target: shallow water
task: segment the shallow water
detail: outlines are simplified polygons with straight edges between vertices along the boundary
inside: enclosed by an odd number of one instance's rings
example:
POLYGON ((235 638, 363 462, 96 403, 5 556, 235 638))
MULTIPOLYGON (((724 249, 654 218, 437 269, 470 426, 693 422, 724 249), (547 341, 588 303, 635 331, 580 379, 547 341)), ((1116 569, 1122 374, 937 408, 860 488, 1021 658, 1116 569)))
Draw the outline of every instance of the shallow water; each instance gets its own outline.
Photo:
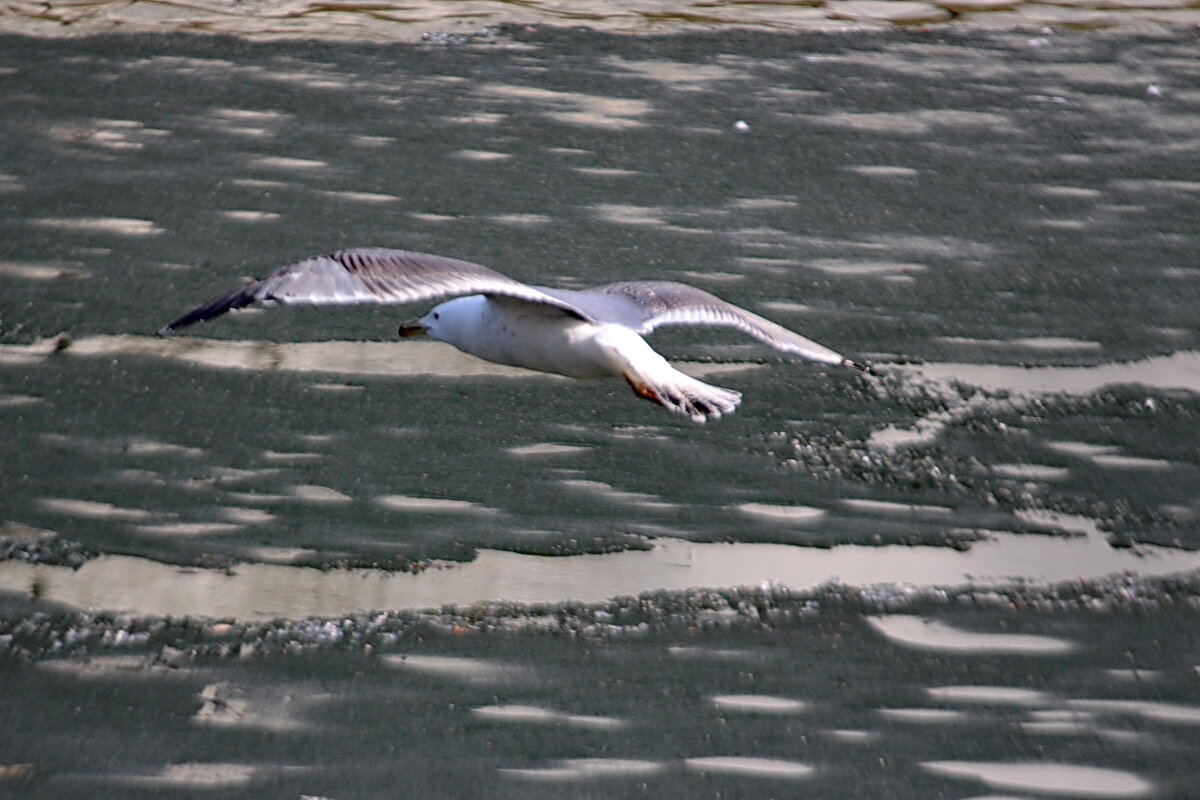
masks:
POLYGON ((1200 196, 1194 43, 1186 39, 879 34, 830 37, 728 33, 655 39, 534 31, 471 47, 275 44, 184 38, 0 39, 0 441, 4 441, 0 584, 8 716, 36 734, 0 747, 0 790, 60 797, 190 794, 203 785, 235 796, 392 796, 400 774, 416 796, 761 796, 981 796, 1185 797, 1194 778, 1196 628, 1198 308, 1195 227, 1200 196), (727 332, 667 331, 654 342, 688 371, 746 395, 737 414, 700 427, 639 400, 617 383, 575 382, 483 364, 436 344, 392 341, 396 325, 419 309, 279 309, 234 315, 165 341, 151 332, 206 297, 294 259, 351 245, 406 247, 479 261, 530 282, 576 287, 636 276, 691 281, 880 369, 878 378, 787 361, 727 332), (88 743, 88 759, 64 760, 64 738, 88 743))

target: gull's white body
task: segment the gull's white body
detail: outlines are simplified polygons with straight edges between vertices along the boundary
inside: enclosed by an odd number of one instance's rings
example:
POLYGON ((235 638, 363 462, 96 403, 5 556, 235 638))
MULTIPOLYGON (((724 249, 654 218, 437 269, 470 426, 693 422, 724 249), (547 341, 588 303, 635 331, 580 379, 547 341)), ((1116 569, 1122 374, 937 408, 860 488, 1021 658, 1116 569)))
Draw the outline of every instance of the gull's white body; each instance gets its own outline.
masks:
POLYGON ((742 396, 737 392, 706 384, 677 370, 636 332, 622 324, 588 322, 571 317, 552 307, 479 295, 457 298, 438 305, 418 322, 430 338, 448 343, 464 352, 492 362, 581 379, 612 377, 624 378, 639 395, 674 408, 669 399, 675 396, 691 418, 702 421, 706 415, 716 417, 735 410, 742 396))
MULTIPOLYGON (((553 308, 528 303, 499 301, 480 294, 454 299, 438 305, 419 321, 430 338, 450 344, 462 351, 488 361, 576 378, 599 378, 618 374, 607 347, 600 343, 604 329, 618 326, 591 323, 568 316, 553 308)), ((642 337, 632 334, 648 349, 642 337)))

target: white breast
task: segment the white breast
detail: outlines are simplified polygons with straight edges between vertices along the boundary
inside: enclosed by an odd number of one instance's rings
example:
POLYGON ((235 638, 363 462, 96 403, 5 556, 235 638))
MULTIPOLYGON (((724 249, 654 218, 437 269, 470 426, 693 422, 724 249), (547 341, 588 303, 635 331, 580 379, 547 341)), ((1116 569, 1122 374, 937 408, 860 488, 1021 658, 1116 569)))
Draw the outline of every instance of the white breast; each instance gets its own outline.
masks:
POLYGON ((572 317, 553 307, 519 301, 493 300, 483 296, 471 296, 450 301, 438 307, 439 324, 431 327, 430 335, 453 345, 463 351, 489 361, 578 378, 602 377, 616 374, 606 352, 593 341, 599 326, 572 317))

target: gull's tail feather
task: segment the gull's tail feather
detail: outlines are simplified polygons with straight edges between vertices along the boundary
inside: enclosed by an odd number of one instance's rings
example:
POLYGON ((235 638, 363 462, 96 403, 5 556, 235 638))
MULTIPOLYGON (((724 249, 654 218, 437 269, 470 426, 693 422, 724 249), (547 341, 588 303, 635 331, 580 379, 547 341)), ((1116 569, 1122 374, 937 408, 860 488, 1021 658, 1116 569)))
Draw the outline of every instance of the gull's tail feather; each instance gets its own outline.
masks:
POLYGON ((702 423, 711 418, 718 418, 735 410, 741 401, 741 393, 704 383, 673 369, 673 375, 659 373, 653 376, 625 374, 625 378, 636 394, 646 399, 659 404, 672 411, 690 417, 694 422, 702 423))
POLYGON ((733 412, 741 401, 741 393, 704 383, 681 372, 655 351, 635 331, 620 325, 602 325, 592 338, 613 374, 622 376, 639 396, 663 406, 669 410, 689 417, 697 423, 733 412))

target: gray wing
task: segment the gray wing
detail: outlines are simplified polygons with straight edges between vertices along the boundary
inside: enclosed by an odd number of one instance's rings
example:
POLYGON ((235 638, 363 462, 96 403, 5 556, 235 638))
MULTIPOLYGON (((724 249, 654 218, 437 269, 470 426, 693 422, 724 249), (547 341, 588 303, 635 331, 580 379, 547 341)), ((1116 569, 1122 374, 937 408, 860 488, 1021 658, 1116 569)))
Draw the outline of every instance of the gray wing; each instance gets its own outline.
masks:
POLYGON ((591 321, 587 314, 571 303, 474 263, 422 253, 386 249, 358 248, 307 259, 284 267, 266 277, 252 281, 235 290, 219 296, 196 308, 160 329, 158 336, 168 335, 177 329, 256 303, 313 304, 349 304, 364 303, 399 304, 446 296, 480 294, 497 295, 553 306, 572 316, 591 321))
POLYGON ((646 282, 632 281, 614 283, 591 290, 609 297, 625 299, 627 314, 631 311, 636 315, 635 329, 641 334, 646 334, 663 325, 710 325, 736 328, 783 352, 791 353, 816 362, 848 366, 867 371, 867 367, 777 324, 723 300, 705 291, 682 283, 662 281, 646 282))

